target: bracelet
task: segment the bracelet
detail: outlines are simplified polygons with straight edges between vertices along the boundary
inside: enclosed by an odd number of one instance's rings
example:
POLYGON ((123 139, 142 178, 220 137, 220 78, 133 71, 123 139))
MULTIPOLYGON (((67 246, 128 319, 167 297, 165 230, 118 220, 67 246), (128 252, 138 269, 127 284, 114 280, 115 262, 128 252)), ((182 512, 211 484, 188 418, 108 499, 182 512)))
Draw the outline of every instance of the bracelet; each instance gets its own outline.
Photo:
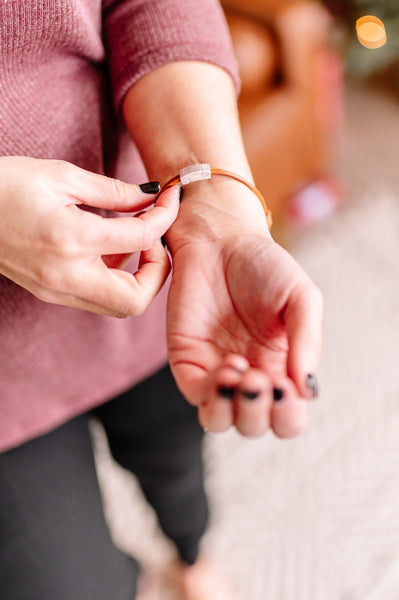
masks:
POLYGON ((166 189, 178 183, 184 186, 194 182, 203 180, 210 179, 212 175, 220 175, 232 178, 242 183, 252 191, 259 199, 263 207, 265 213, 268 226, 270 228, 272 224, 272 215, 260 191, 248 181, 236 173, 221 169, 215 168, 211 168, 209 164, 194 164, 180 170, 179 174, 173 177, 165 183, 161 190, 160 194, 166 189))

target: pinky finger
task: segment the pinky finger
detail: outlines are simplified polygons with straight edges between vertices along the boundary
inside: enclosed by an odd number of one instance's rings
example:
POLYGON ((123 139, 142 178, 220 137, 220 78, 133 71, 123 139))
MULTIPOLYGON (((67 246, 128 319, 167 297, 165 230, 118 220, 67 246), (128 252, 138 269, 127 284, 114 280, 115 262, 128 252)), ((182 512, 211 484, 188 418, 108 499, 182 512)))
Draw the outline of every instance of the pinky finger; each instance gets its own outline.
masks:
POLYGON ((305 429, 308 419, 308 403, 304 402, 302 398, 298 396, 297 390, 293 382, 287 378, 281 382, 278 387, 274 388, 274 400, 271 412, 271 426, 274 433, 281 438, 293 438, 299 435, 305 429))

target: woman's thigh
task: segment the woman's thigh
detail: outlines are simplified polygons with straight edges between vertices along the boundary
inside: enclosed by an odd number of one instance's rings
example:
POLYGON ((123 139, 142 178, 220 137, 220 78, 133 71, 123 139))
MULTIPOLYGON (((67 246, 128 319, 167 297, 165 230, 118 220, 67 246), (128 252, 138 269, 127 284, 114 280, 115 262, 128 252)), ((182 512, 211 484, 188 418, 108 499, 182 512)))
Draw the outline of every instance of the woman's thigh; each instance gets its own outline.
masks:
POLYGON ((0 455, 0 595, 2 600, 130 600, 135 597, 137 566, 134 561, 116 549, 112 542, 104 519, 94 463, 87 418, 83 415, 50 433, 0 455))

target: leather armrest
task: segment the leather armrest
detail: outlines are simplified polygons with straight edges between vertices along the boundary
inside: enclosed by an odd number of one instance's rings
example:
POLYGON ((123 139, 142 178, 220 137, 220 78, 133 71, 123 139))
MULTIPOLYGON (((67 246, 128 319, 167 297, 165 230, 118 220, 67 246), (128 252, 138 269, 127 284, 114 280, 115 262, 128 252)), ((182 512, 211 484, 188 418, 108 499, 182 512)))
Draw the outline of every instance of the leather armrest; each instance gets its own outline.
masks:
POLYGON ((229 15, 231 11, 238 15, 256 20, 260 23, 266 24, 274 33, 278 49, 279 61, 284 81, 290 85, 299 85, 306 88, 313 83, 312 65, 314 54, 328 46, 331 19, 326 9, 319 3, 312 0, 223 0, 222 5, 229 15))
POLYGON ((270 29, 265 24, 244 15, 226 10, 226 16, 230 31, 234 50, 238 63, 241 81, 241 100, 251 99, 264 95, 273 86, 277 70, 278 60, 276 42, 270 29))
POLYGON ((272 23, 288 10, 298 3, 302 3, 303 0, 277 0, 222 0, 223 7, 232 10, 246 14, 265 22, 272 23))

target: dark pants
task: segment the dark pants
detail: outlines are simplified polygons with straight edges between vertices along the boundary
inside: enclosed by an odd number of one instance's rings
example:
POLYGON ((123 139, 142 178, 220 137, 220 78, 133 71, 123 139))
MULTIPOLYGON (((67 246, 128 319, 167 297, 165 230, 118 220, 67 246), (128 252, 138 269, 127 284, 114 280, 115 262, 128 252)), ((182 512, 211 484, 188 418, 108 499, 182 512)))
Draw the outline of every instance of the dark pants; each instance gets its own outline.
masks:
MULTIPOLYGON (((138 568, 135 562, 114 547, 104 520, 95 470, 88 426, 89 415, 77 418, 50 433, 0 455, 0 600, 134 600, 138 568)), ((168 366, 128 392, 95 410, 94 415, 101 420, 107 434, 112 454, 117 461, 136 475, 148 500, 154 508, 164 532, 174 541, 182 559, 189 564, 196 560, 199 541, 205 529, 207 518, 207 505, 203 487, 201 447, 202 431, 197 421, 196 410, 187 403, 177 389, 168 366)))

